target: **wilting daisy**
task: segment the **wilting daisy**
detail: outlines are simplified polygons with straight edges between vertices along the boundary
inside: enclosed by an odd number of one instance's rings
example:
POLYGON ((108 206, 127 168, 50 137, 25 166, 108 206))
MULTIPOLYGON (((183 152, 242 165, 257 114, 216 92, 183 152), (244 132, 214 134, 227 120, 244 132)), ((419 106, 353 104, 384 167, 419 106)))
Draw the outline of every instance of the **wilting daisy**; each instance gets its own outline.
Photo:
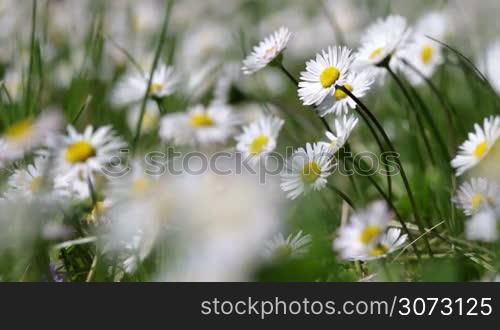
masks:
POLYGON ((236 147, 238 151, 242 152, 245 157, 251 157, 257 161, 263 156, 271 152, 275 149, 279 132, 284 123, 282 119, 272 116, 264 116, 247 126, 243 127, 243 133, 235 138, 238 142, 236 147))
POLYGON ((359 120, 359 119, 352 115, 351 116, 347 116, 343 115, 342 120, 335 119, 334 123, 335 129, 335 133, 328 131, 325 133, 328 140, 328 142, 319 142, 326 147, 329 152, 333 154, 343 147, 346 142, 350 136, 352 131, 356 126, 359 120))
POLYGON ((500 39, 498 39, 489 46, 486 50, 483 61, 479 65, 480 68, 483 69, 487 76, 494 89, 500 94, 500 39))
POLYGON ((104 167, 111 161, 113 157, 118 156, 120 149, 127 145, 120 138, 116 136, 111 126, 104 126, 94 130, 93 126, 87 126, 83 133, 78 133, 72 125, 67 126, 67 135, 63 136, 55 143, 53 147, 55 155, 56 173, 56 180, 60 181, 81 179, 85 182, 95 173, 101 172, 104 167))
POLYGON ((295 234, 291 234, 285 238, 281 233, 274 236, 270 241, 266 243, 264 252, 264 256, 269 259, 277 258, 294 257, 304 256, 307 252, 312 239, 310 235, 304 235, 302 231, 295 234))
POLYGON ((166 141, 172 141, 178 145, 204 145, 214 143, 223 143, 231 136, 235 133, 235 125, 237 121, 231 108, 226 105, 213 104, 207 107, 200 105, 193 106, 184 113, 175 113, 166 115, 161 119, 160 128, 160 137, 166 141))
POLYGON ((479 126, 479 123, 474 125, 475 133, 469 133, 468 138, 459 148, 458 155, 452 160, 451 164, 456 170, 457 176, 461 175, 466 171, 477 165, 482 159, 484 159, 500 136, 500 116, 492 116, 484 119, 483 127, 479 126))
MULTIPOLYGON (((330 113, 334 113, 338 116, 348 113, 349 109, 354 109, 356 106, 356 102, 340 89, 336 89, 333 93, 325 98, 322 103, 318 107, 319 115, 324 116, 330 113)), ((352 72, 347 75, 343 86, 352 93, 355 97, 359 99, 365 96, 371 85, 373 84, 374 80, 371 74, 367 72, 357 73, 352 72)))
POLYGON ((385 233, 391 219, 392 215, 385 202, 378 201, 369 205, 366 209, 358 211, 351 216, 349 223, 339 228, 337 233, 337 237, 333 243, 333 247, 339 254, 342 259, 352 260, 357 259, 361 256, 367 256, 371 250, 377 247, 385 233))
POLYGON ((495 242, 498 238, 498 232, 499 218, 495 211, 490 208, 485 209, 476 214, 469 220, 465 224, 466 228, 465 229, 466 237, 471 240, 475 240, 487 242, 495 242))
POLYGON ((260 70, 277 58, 286 47, 292 35, 285 26, 280 28, 280 29, 260 42, 258 45, 254 47, 252 53, 244 59, 242 70, 245 74, 251 74, 260 70))
POLYGON ((478 211, 494 204, 497 197, 500 192, 500 187, 494 182, 489 181, 484 178, 473 178, 461 185, 454 200, 458 207, 464 210, 465 215, 472 215, 478 212, 478 211))
POLYGON ((397 53, 407 45, 411 32, 404 17, 395 15, 392 15, 385 18, 380 18, 373 24, 369 26, 361 38, 361 45, 356 55, 356 59, 354 66, 361 70, 369 70, 376 78, 380 78, 384 76, 386 71, 382 66, 387 63, 393 69, 397 69, 400 63, 397 58, 397 53))
POLYGON ((298 148, 287 162, 286 170, 282 175, 282 179, 281 187, 283 191, 288 192, 287 197, 293 200, 302 194, 306 194, 312 190, 321 190, 327 183, 327 178, 331 173, 330 171, 334 165, 330 156, 330 153, 323 144, 313 144, 307 143, 305 148, 298 148))
POLYGON ((414 68, 408 67, 404 64, 401 67, 407 78, 412 84, 417 85, 421 84, 425 80, 413 69, 417 70, 426 77, 430 78, 438 66, 443 63, 444 59, 442 53, 442 46, 438 43, 427 36, 430 36, 438 40, 442 40, 445 34, 447 22, 445 15, 435 12, 424 16, 417 22, 414 35, 411 41, 405 49, 401 51, 400 57, 406 60, 414 68))
POLYGON ((112 96, 113 103, 119 105, 128 104, 142 100, 147 90, 151 98, 162 98, 172 94, 176 88, 177 80, 173 68, 164 64, 159 64, 154 73, 152 79, 150 86, 148 88, 149 73, 133 72, 126 75, 122 79, 118 84, 112 96))
POLYGON ((51 112, 42 113, 37 119, 28 118, 15 122, 8 127, 0 138, 0 148, 1 146, 0 163, 2 160, 7 161, 14 160, 23 156, 35 148, 40 146, 46 143, 48 138, 52 137, 60 127, 62 119, 58 112, 51 111, 51 112))
POLYGON ((336 90, 336 85, 345 85, 349 67, 353 60, 351 52, 347 47, 328 47, 328 49, 324 50, 313 59, 306 62, 306 71, 301 72, 299 85, 298 94, 304 105, 319 105, 327 97, 334 94, 336 90))
MULTIPOLYGON (((157 104, 153 101, 148 101, 146 104, 145 110, 142 123, 141 132, 147 133, 154 131, 158 127, 160 120, 160 112, 157 104)), ((133 133, 137 128, 137 123, 138 123, 141 111, 141 105, 137 105, 130 109, 127 114, 127 122, 130 129, 133 133)))

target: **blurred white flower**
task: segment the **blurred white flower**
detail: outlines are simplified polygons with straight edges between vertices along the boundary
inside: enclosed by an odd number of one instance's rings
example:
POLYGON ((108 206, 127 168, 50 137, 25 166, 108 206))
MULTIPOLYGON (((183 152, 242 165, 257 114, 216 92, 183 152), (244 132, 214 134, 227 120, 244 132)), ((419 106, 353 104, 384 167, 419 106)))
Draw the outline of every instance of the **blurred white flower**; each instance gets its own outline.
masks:
POLYGON ((287 164, 285 170, 282 174, 281 182, 281 187, 283 191, 287 192, 287 197, 293 200, 302 194, 306 194, 313 190, 321 190, 327 185, 327 177, 331 175, 331 171, 334 166, 332 161, 331 154, 323 144, 313 144, 307 143, 305 148, 300 148, 294 152, 290 159, 287 160, 287 164))
POLYGON ((457 156, 451 161, 451 165, 456 169, 456 175, 460 176, 466 171, 474 167, 486 157, 500 136, 500 116, 492 116, 484 119, 483 127, 476 123, 474 126, 475 131, 474 133, 470 132, 467 139, 459 148, 457 156))
POLYGON ((165 141, 172 141, 177 145, 205 145, 215 143, 225 143, 227 139, 235 133, 235 127, 237 120, 231 108, 227 105, 213 104, 207 107, 200 105, 196 105, 190 108, 184 113, 174 113, 165 115, 161 120, 160 127, 160 137, 165 141))
POLYGON ((238 151, 242 152, 245 157, 250 157, 254 161, 258 161, 274 150, 276 146, 279 133, 284 123, 282 119, 272 116, 263 116, 255 122, 243 127, 243 133, 235 138, 238 142, 236 147, 238 151))
MULTIPOLYGON (((386 237, 386 231, 390 222, 392 215, 385 202, 378 201, 371 204, 366 208, 358 211, 351 216, 348 224, 344 225, 338 229, 336 238, 333 243, 333 247, 339 254, 342 259, 351 260, 364 260, 371 256, 373 257, 382 255, 389 251, 393 244, 383 245, 390 243, 398 243, 392 239, 395 237, 394 232, 386 237)), ((397 236, 399 238, 399 231, 397 236)))
POLYGON ((136 70, 125 75, 118 83, 113 93, 112 98, 113 103, 117 105, 125 105, 140 101, 144 96, 147 90, 151 98, 162 98, 174 93, 179 79, 175 76, 173 68, 164 64, 160 63, 156 69, 155 68, 150 86, 148 88, 149 73, 141 73, 136 70))
POLYGON ((17 159, 22 157, 37 147, 41 146, 48 142, 48 139, 53 138, 62 123, 62 119, 59 113, 55 111, 48 111, 39 115, 39 117, 35 119, 29 117, 18 121, 12 124, 8 127, 0 138, 0 163, 17 159))
POLYGON ((319 105, 326 98, 330 95, 334 95, 336 89, 336 85, 344 85, 353 59, 350 49, 338 46, 336 47, 330 47, 326 50, 322 50, 321 54, 316 54, 316 58, 306 62, 306 71, 301 72, 298 93, 300 99, 304 105, 319 105))
POLYGON ((487 242, 495 242, 498 238, 498 216, 492 209, 488 208, 476 214, 470 219, 466 222, 465 227, 466 237, 471 240, 475 240, 487 242))
POLYGON ((485 52, 484 57, 484 61, 479 64, 479 68, 483 69, 491 84, 498 94, 500 91, 500 38, 489 45, 485 52))
POLYGON ((429 36, 441 41, 444 37, 446 31, 447 21, 446 17, 443 13, 433 12, 424 16, 417 22, 414 35, 407 47, 400 52, 399 56, 407 61, 411 67, 409 67, 403 63, 401 68, 409 81, 414 85, 422 84, 424 80, 419 73, 414 71, 417 70, 427 78, 431 77, 437 67, 443 63, 444 59, 442 53, 442 46, 438 43, 427 36, 429 36))
MULTIPOLYGON (((328 96, 319 104, 318 109, 320 115, 323 116, 333 112, 336 116, 349 113, 349 109, 353 109, 357 106, 356 102, 340 89, 336 89, 333 94, 328 96)), ((352 72, 347 75, 343 86, 348 90, 358 99, 364 97, 370 88, 374 81, 373 76, 368 72, 356 73, 352 72)))
POLYGON ((412 31, 408 26, 405 18, 397 15, 392 15, 385 18, 380 18, 366 29, 361 38, 361 44, 359 49, 355 56, 356 59, 353 65, 359 70, 368 70, 377 80, 382 78, 386 75, 386 71, 382 66, 387 63, 393 70, 397 70, 402 65, 398 59, 398 52, 406 47, 411 35, 412 31))
POLYGON ((281 27, 279 30, 267 37, 256 46, 253 47, 252 53, 243 60, 243 64, 242 71, 246 74, 252 74, 260 70, 265 67, 279 56, 286 47, 292 35, 286 27, 281 27))
MULTIPOLYGON (((157 104, 153 101, 147 101, 144 114, 141 128, 141 132, 146 133, 152 132, 159 126, 160 118, 160 112, 157 104)), ((127 112, 127 123, 131 132, 135 132, 137 128, 137 124, 139 120, 141 111, 141 105, 138 104, 133 107, 127 112)))
MULTIPOLYGON (((217 175, 212 172, 207 172, 201 175, 183 175, 170 182, 170 188, 178 198, 175 204, 177 208, 174 217, 173 234, 164 239, 176 248, 170 251, 173 255, 169 264, 157 279, 163 281, 244 281, 249 280, 262 260, 262 247, 270 238, 280 230, 283 201, 280 197, 276 180, 272 177, 267 178, 265 184, 259 183, 257 176, 250 174, 217 175)), ((236 165, 228 161, 225 165, 221 163, 225 170, 231 169, 233 174, 236 165)))
POLYGON ((458 207, 462 209, 466 215, 472 215, 483 209, 494 205, 500 191, 500 187, 496 182, 491 182, 484 178, 471 178, 470 180, 462 184, 459 188, 456 196, 453 200, 458 207))
POLYGON ((285 238, 280 232, 269 241, 265 243, 264 258, 271 260, 277 258, 298 257, 302 256, 306 254, 309 248, 312 239, 311 235, 304 235, 302 231, 300 231, 295 234, 291 234, 285 238))
POLYGON ((327 138, 328 138, 329 142, 318 142, 324 145, 328 151, 332 154, 336 153, 340 148, 342 148, 350 136, 352 132, 358 123, 359 119, 352 115, 348 116, 344 115, 342 119, 336 118, 334 122, 335 129, 335 133, 328 131, 325 133, 327 138))

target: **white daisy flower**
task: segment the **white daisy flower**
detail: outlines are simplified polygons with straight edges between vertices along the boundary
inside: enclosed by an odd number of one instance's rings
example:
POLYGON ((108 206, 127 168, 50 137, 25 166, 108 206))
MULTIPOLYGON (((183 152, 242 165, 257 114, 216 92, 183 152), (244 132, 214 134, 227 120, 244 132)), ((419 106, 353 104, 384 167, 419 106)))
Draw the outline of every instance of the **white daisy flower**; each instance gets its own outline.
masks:
POLYGON ((351 260, 357 260, 361 256, 367 256, 371 250, 379 244, 390 222, 392 214, 384 201, 378 201, 371 204, 366 208, 355 213, 350 218, 349 223, 339 228, 337 232, 337 236, 333 243, 333 247, 339 254, 342 259, 351 260))
MULTIPOLYGON (((333 93, 325 98, 318 107, 319 115, 324 116, 330 113, 334 113, 338 116, 349 113, 349 109, 353 109, 357 106, 356 102, 340 89, 336 89, 333 93)), ((352 72, 347 75, 343 86, 351 92, 356 97, 360 99, 366 95, 374 81, 373 76, 368 72, 356 73, 352 72)))
POLYGON ((379 239, 377 243, 370 247, 365 255, 361 255, 356 258, 358 260, 363 260, 367 261, 385 257, 391 253, 402 247, 407 240, 409 235, 405 234, 401 235, 401 229, 397 228, 389 228, 379 239))
POLYGON ((486 242, 495 242, 498 238, 498 216, 490 207, 474 215, 471 219, 466 222, 466 227, 465 229, 466 237, 471 240, 476 240, 486 242))
POLYGON ((78 133, 73 126, 68 125, 67 130, 68 135, 59 137, 61 138, 53 145, 56 166, 55 171, 57 184, 64 185, 64 182, 73 182, 90 180, 95 173, 99 173, 113 157, 118 156, 120 149, 127 145, 120 138, 116 136, 111 126, 104 126, 94 130, 93 126, 87 126, 83 133, 78 133))
POLYGON ((174 93, 177 83, 177 78, 174 73, 174 69, 170 66, 163 64, 159 64, 154 73, 150 86, 148 88, 149 73, 144 74, 136 71, 125 75, 118 83, 116 88, 113 93, 112 98, 113 103, 117 105, 125 105, 140 101, 144 96, 147 89, 149 93, 150 98, 163 98, 174 93))
POLYGON ((236 147, 238 151, 242 152, 245 157, 250 157, 255 161, 261 160, 261 158, 274 150, 276 146, 279 133, 284 123, 283 120, 274 116, 264 116, 247 126, 243 127, 243 133, 235 138, 238 142, 236 147))
POLYGON ((476 213, 480 210, 490 206, 494 206, 496 198, 500 192, 500 188, 497 183, 491 182, 484 178, 473 178, 460 186, 456 196, 453 200, 458 207, 464 210, 465 215, 472 215, 476 213))
POLYGON ((269 241, 265 245, 264 253, 264 257, 268 259, 280 258, 293 257, 299 257, 305 255, 307 252, 312 239, 311 235, 304 235, 302 231, 295 234, 291 234, 285 239, 283 235, 280 233, 276 235, 269 241))
POLYGON ((484 60, 478 65, 485 73, 493 88, 500 94, 500 39, 497 39, 487 48, 484 56, 484 60))
POLYGON ((37 119, 27 118, 16 122, 8 127, 0 138, 0 145, 1 151, 0 158, 0 162, 5 162, 17 159, 22 157, 27 153, 40 146, 48 142, 47 139, 51 138, 57 131, 61 127, 62 119, 58 112, 52 111, 50 112, 42 113, 37 119))
POLYGON ((288 192, 287 197, 293 200, 302 194, 306 194, 313 190, 321 190, 327 183, 327 177, 331 174, 330 170, 334 167, 333 161, 329 152, 322 144, 313 144, 307 143, 305 148, 300 148, 296 150, 289 160, 281 178, 281 187, 283 191, 288 192))
POLYGON ((50 185, 52 185, 51 180, 48 175, 48 158, 40 156, 35 158, 33 163, 24 168, 16 170, 9 178, 7 184, 8 188, 4 195, 8 199, 15 199, 20 198, 30 200, 43 196, 46 197, 45 193, 49 192, 50 185))
POLYGON ((484 119, 483 128, 477 124, 474 125, 475 133, 469 133, 468 138, 459 148, 458 155, 451 161, 451 165, 456 169, 456 175, 460 176, 466 171, 472 168, 484 159, 500 136, 500 116, 490 117, 484 119))
POLYGON ((354 116, 355 115, 347 116, 344 115, 340 121, 337 117, 334 122, 335 130, 335 134, 329 131, 325 132, 327 139, 328 137, 329 142, 320 142, 320 144, 324 144, 328 151, 333 154, 337 152, 341 148, 342 148, 350 136, 352 131, 356 126, 359 120, 359 119, 354 116))
POLYGON ((231 108, 226 105, 213 104, 207 107, 200 105, 193 106, 185 113, 179 113, 167 114, 161 119, 160 128, 160 137, 165 141, 171 141, 178 145, 205 145, 213 143, 224 143, 231 136, 235 133, 236 118, 231 108))
MULTIPOLYGON (((160 118, 160 112, 157 104, 153 101, 148 101, 146 104, 145 110, 142 123, 141 132, 147 133, 155 130, 159 126, 160 118)), ((141 111, 141 105, 137 105, 128 111, 127 116, 127 123, 131 132, 135 132, 137 128, 137 124, 139 120, 141 111)))
MULTIPOLYGON (((404 50, 401 51, 399 56, 407 61, 416 69, 426 77, 430 78, 437 67, 443 63, 444 59, 442 52, 442 46, 428 37, 428 35, 440 41, 445 36, 447 21, 445 15, 435 12, 424 16, 417 22, 413 39, 404 50)), ((409 81, 414 85, 422 84, 425 80, 413 68, 403 65, 402 70, 409 81)))
POLYGON ((243 60, 243 64, 242 71, 246 74, 252 74, 260 70, 277 58, 286 47, 292 35, 286 27, 281 27, 280 29, 260 42, 258 45, 254 47, 252 53, 243 60))
POLYGON ((345 85, 349 68, 353 60, 351 50, 345 47, 336 46, 338 47, 330 47, 326 50, 322 50, 321 54, 316 54, 316 59, 312 59, 306 62, 306 71, 301 72, 299 85, 298 94, 304 105, 319 105, 328 96, 334 94, 336 85, 345 85))
POLYGON ((361 39, 361 45, 356 55, 356 59, 354 66, 360 70, 369 70, 376 79, 385 77, 386 72, 385 68, 380 67, 387 62, 393 70, 398 69, 400 64, 397 58, 398 51, 405 48, 413 31, 408 26, 405 18, 397 15, 392 15, 385 18, 379 18, 375 23, 368 27, 361 39))

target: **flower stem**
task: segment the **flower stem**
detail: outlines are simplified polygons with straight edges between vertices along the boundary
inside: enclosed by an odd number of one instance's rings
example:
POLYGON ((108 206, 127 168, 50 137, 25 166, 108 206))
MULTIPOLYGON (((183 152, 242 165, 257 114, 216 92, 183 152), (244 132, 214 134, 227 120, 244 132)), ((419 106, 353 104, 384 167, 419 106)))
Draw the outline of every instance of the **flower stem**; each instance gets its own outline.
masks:
MULTIPOLYGON (((390 150, 389 151, 396 153, 394 146, 380 123, 377 119, 367 107, 355 96, 348 89, 343 86, 337 86, 341 90, 357 103, 358 107, 355 108, 358 113, 362 112, 358 109, 360 108, 366 114, 375 125, 381 134, 390 150)), ((420 217, 416 204, 412 190, 405 172, 399 157, 395 157, 400 173, 402 179, 414 214, 415 218, 420 231, 424 232, 424 225, 420 217)), ((428 251, 431 256, 433 251, 431 250, 429 242, 427 238, 425 238, 425 243, 428 251)))
POLYGON ((283 72, 294 84, 298 86, 298 82, 295 78, 285 67, 282 62, 279 62, 278 66, 283 72))
POLYGON ((140 136, 143 119, 145 114, 146 104, 149 97, 149 91, 157 65, 158 65, 161 53, 166 36, 167 28, 172 6, 174 1, 168 1, 166 5, 165 13, 165 17, 163 23, 160 37, 157 49, 155 55, 153 65, 150 72, 145 93, 141 105, 141 109, 139 119, 137 123, 135 136, 133 140, 132 147, 132 152, 135 153, 137 144, 140 136))
POLYGON ((392 70, 388 64, 383 67, 389 72, 389 73, 403 93, 408 102, 410 107, 414 113, 420 133, 430 157, 431 163, 435 163, 430 143, 425 133, 424 127, 418 112, 416 111, 416 107, 414 102, 409 92, 406 88, 404 84, 397 74, 392 70))
POLYGON ((329 182, 327 185, 329 189, 330 189, 335 192, 338 196, 348 204, 353 210, 356 209, 353 202, 352 201, 349 197, 337 188, 331 184, 329 182))

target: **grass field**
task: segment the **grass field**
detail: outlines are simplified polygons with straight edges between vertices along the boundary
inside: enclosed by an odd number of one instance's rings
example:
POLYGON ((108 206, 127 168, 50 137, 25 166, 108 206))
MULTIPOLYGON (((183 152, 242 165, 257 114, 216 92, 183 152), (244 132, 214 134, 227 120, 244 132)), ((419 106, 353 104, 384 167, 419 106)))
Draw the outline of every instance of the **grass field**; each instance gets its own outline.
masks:
POLYGON ((315 281, 494 281, 500 272, 500 46, 497 1, 402 1, 166 0, 127 1, 69 0, 6 1, 0 5, 0 219, 0 281, 315 281))

